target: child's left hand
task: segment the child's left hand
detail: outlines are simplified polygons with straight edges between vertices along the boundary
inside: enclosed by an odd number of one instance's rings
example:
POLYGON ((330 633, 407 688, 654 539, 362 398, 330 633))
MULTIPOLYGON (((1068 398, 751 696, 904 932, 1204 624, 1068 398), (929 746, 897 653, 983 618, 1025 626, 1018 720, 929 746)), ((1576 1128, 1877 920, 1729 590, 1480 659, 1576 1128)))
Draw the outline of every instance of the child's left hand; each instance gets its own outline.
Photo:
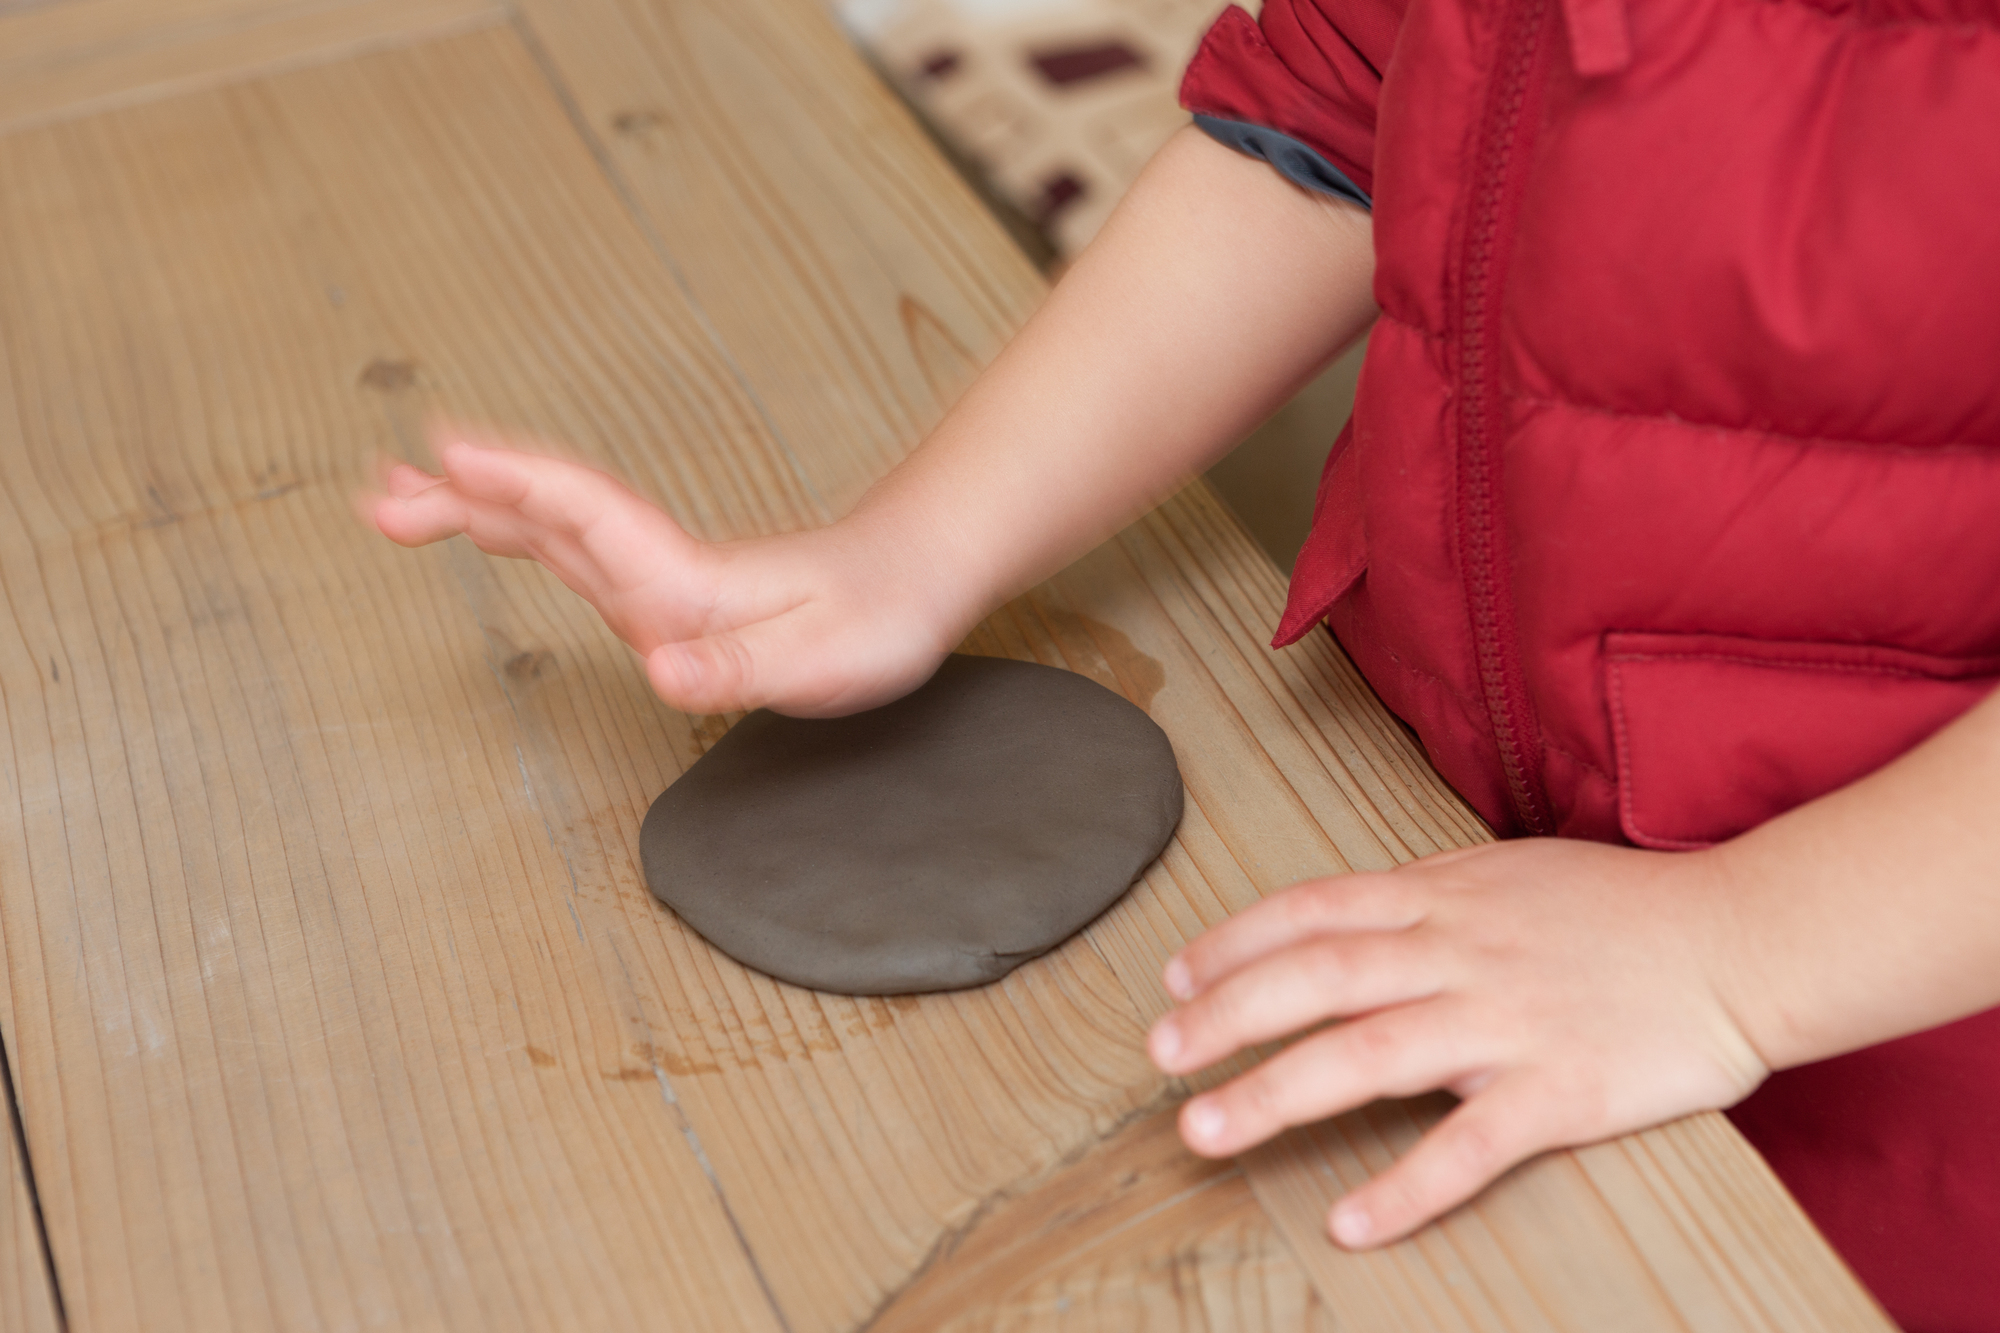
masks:
POLYGON ((1543 1150, 1602 1139, 1742 1099, 1769 1073, 1729 998, 1745 993, 1719 874, 1705 853, 1661 853, 1543 838, 1445 853, 1384 873, 1357 874, 1298 884, 1212 929, 1168 962, 1164 982, 1181 1007, 1154 1026, 1148 1044, 1155 1063, 1168 1074, 1189 1074, 1250 1045, 1338 1019, 1222 1087, 1189 1100, 1179 1118, 1185 1142, 1203 1156, 1234 1155, 1280 1132, 1382 1098, 1447 1089, 1465 1100, 1396 1165, 1336 1205, 1329 1222, 1336 1241, 1353 1248, 1395 1240, 1467 1199, 1510 1167, 1543 1150))

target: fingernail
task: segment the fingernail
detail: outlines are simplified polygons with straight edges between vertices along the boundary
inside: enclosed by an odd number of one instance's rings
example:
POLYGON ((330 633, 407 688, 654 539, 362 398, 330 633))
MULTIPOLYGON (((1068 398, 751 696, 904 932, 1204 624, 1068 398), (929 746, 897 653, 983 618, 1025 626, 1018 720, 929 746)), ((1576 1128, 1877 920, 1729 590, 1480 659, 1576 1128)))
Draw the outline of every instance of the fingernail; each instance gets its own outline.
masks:
POLYGON ((1334 1209, 1331 1222, 1334 1239, 1345 1248, 1357 1248, 1367 1244, 1373 1229, 1371 1220, 1365 1211, 1357 1206, 1342 1204, 1334 1209))
POLYGON ((1156 1024, 1152 1031, 1150 1039, 1151 1054, 1155 1064, 1164 1068, 1178 1056, 1185 1044, 1177 1025, 1169 1018, 1156 1024))
POLYGON ((1225 1127, 1226 1118, 1221 1108, 1209 1101, 1197 1101, 1190 1104, 1186 1118, 1187 1131, 1200 1141, 1211 1142, 1220 1138, 1225 1127))
POLYGON ((1190 970, 1180 958, 1176 957, 1168 962, 1164 970, 1164 984, 1169 993, 1177 1000, 1184 1002, 1193 998, 1194 988, 1190 970))

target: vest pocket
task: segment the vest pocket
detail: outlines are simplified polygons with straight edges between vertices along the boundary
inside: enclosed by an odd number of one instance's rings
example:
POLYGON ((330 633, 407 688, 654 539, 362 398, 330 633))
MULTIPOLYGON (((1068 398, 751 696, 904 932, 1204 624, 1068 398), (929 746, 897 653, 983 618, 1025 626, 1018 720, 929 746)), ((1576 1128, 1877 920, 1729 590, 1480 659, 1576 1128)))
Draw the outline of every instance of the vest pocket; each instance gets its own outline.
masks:
POLYGON ((1621 828, 1635 845, 1680 850, 1712 845, 1870 773, 1907 751, 1978 702, 2000 679, 2000 657, 1943 657, 1865 645, 1774 641, 1722 635, 1609 632, 1604 639, 1605 686, 1617 762, 1621 828))

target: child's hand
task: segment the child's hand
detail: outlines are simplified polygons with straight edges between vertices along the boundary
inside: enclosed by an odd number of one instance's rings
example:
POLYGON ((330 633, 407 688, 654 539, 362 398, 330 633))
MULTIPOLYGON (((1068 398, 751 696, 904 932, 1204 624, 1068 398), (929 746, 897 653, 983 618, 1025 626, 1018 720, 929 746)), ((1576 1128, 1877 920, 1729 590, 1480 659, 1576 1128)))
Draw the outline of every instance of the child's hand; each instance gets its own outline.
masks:
POLYGON ((537 559, 593 604, 613 629, 643 656, 659 696, 688 712, 768 707, 799 715, 839 715, 886 702, 916 687, 991 608, 1056 572, 1216 459, 1363 331, 1374 315, 1372 226, 1365 208, 1301 188, 1188 126, 1147 166, 1101 234, 1031 319, 908 458, 879 480, 848 517, 818 532, 714 545, 699 542, 617 482, 588 468, 462 441, 438 449, 444 477, 396 466, 362 503, 368 520, 397 542, 414 546, 464 533, 487 552, 537 559), (1285 254, 1285 264, 1244 265, 1243 254, 1285 254))
POLYGON ((469 442, 456 432, 439 445, 442 478, 402 463, 384 470, 381 493, 362 496, 362 510, 386 536, 409 547, 464 534, 489 554, 535 559, 593 605, 616 634, 645 658, 650 681, 662 700, 689 713, 715 713, 763 706, 798 715, 839 715, 891 700, 924 682, 967 627, 952 622, 910 553, 838 526, 814 532, 724 544, 702 543, 612 477, 578 464, 469 442))
POLYGON ((1447 1088, 1465 1100, 1398 1164, 1336 1205, 1328 1222, 1336 1240, 1353 1248, 1394 1240, 1467 1199, 1513 1165, 1543 1150, 1599 1140, 1742 1099, 1769 1071, 1724 997, 1743 979, 1727 973, 1729 928, 1706 854, 1645 852, 1582 842, 1534 839, 1442 854, 1384 873, 1357 874, 1296 885, 1209 931, 1167 964, 1164 984, 1183 1007, 1156 1023, 1148 1046, 1158 1067, 1173 1075, 1193 1072, 1252 1044, 1340 1019, 1183 1108, 1179 1125, 1190 1148, 1209 1157, 1236 1154, 1280 1132, 1382 1098, 1447 1088))

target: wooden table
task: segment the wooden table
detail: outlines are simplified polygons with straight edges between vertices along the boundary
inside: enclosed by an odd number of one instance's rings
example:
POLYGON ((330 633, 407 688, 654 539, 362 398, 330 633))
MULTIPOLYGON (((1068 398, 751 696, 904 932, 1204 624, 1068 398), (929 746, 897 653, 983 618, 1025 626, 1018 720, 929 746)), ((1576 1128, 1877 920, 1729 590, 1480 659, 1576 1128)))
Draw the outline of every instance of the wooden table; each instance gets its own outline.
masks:
POLYGON ((420 416, 436 407, 570 440, 710 537, 789 529, 834 517, 914 442, 1042 295, 1041 281, 807 0, 2 0, 0 8, 0 945, 0 1006, 18 1134, 0 1143, 0 1327, 7 1329, 452 1329, 929 1330, 951 1328, 1863 1329, 1887 1326, 1760 1163, 1715 1115, 1536 1163, 1418 1239, 1368 1257, 1339 1254, 1320 1235, 1326 1202, 1408 1142, 1436 1105, 1377 1106, 1220 1165, 1179 1150, 1171 1110, 1185 1092, 1141 1057, 1164 954, 1220 917, 1299 877, 1391 863, 1486 836, 1323 637, 1277 655, 1260 646, 1282 598, 1279 574, 1200 484, 985 624, 971 647, 1071 666, 1150 708, 1181 753, 1191 798, 1179 837, 1134 893, 1076 941, 984 991, 922 998, 848 1000, 778 985, 722 959, 648 897, 634 862, 643 809, 730 721, 669 712, 588 609, 540 571, 452 545, 407 553, 361 531, 346 504, 377 449, 422 459, 420 416))

